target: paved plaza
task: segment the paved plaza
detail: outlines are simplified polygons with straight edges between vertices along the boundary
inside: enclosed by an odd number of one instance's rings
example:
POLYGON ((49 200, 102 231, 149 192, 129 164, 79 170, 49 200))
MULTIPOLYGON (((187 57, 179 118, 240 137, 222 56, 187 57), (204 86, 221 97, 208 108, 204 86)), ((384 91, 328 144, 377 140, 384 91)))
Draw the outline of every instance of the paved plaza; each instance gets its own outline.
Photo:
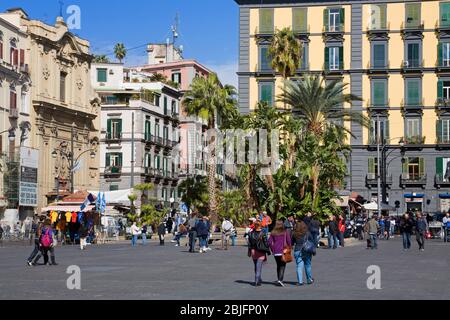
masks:
POLYGON ((348 247, 335 250, 320 249, 313 261, 313 273, 316 283, 312 286, 296 287, 295 263, 288 265, 286 272, 286 288, 277 287, 273 282, 276 278, 276 266, 272 256, 263 269, 263 287, 253 288, 253 263, 247 256, 246 247, 233 247, 228 252, 215 249, 206 254, 190 254, 185 247, 178 248, 168 244, 162 248, 155 243, 142 247, 131 248, 128 244, 115 244, 89 247, 85 252, 74 246, 58 247, 56 251, 58 266, 45 266, 29 267, 24 263, 32 247, 10 246, 0 248, 0 299, 137 299, 238 300, 272 299, 289 299, 450 299, 450 246, 440 241, 427 241, 426 252, 419 252, 414 241, 412 251, 403 252, 401 240, 380 241, 378 251, 365 250, 365 242, 355 242, 348 247), (66 285, 67 267, 75 264, 81 268, 81 290, 69 290, 66 285), (374 264, 381 268, 381 290, 368 290, 367 285, 367 267, 374 264))

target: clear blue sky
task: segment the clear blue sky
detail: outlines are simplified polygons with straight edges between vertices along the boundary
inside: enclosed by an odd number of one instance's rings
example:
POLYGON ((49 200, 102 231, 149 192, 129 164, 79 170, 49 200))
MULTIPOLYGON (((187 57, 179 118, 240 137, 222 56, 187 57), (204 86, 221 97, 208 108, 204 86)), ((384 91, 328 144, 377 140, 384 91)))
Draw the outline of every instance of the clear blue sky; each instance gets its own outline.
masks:
MULTIPOLYGON (((122 42, 130 49, 151 42, 164 42, 170 34, 170 27, 174 22, 177 12, 180 18, 179 43, 183 45, 185 58, 193 58, 218 72, 223 82, 236 85, 237 79, 236 75, 238 58, 238 5, 232 0, 81 0, 63 0, 63 15, 67 20, 66 8, 70 5, 78 5, 81 10, 81 30, 71 30, 81 37, 90 41, 92 54, 111 53, 115 43, 122 42)), ((32 19, 38 19, 53 24, 60 11, 60 5, 58 0, 0 0, 0 11, 15 7, 22 7, 32 19)), ((125 61, 126 65, 135 65, 147 62, 145 48, 129 51, 128 57, 125 61)))

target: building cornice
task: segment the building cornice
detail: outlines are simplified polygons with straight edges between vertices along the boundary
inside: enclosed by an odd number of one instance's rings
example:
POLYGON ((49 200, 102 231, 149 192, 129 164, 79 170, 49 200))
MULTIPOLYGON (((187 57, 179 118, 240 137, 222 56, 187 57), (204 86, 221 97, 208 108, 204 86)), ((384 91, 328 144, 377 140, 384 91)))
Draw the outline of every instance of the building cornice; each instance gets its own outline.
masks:
POLYGON ((338 0, 334 1, 326 0, 313 0, 309 1, 305 0, 234 0, 237 4, 241 6, 254 7, 279 6, 281 7, 286 6, 300 5, 303 6, 326 5, 333 5, 340 4, 338 5, 363 4, 386 3, 397 3, 414 2, 418 2, 415 0, 376 0, 372 1, 368 0, 338 0))

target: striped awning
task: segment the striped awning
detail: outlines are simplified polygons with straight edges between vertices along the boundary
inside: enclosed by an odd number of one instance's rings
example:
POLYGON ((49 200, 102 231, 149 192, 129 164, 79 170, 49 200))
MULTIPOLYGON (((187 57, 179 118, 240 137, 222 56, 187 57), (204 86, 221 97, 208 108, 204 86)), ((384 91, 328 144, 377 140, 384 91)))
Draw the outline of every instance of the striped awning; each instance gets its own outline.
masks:
POLYGON ((41 209, 43 210, 40 211, 45 212, 55 211, 66 212, 87 212, 92 210, 96 207, 93 205, 87 206, 84 210, 80 210, 80 208, 81 204, 79 205, 67 205, 49 206, 41 209))

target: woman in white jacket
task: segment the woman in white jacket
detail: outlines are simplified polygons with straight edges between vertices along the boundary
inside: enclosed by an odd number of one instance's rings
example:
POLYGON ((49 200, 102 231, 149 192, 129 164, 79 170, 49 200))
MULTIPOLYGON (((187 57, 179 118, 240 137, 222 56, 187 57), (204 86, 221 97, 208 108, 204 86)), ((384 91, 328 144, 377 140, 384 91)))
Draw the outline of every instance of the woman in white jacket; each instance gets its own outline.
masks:
POLYGON ((141 230, 138 226, 137 228, 136 222, 133 222, 132 226, 131 227, 131 231, 132 237, 131 242, 132 240, 132 245, 133 247, 136 246, 137 242, 138 236, 141 232, 141 230))

